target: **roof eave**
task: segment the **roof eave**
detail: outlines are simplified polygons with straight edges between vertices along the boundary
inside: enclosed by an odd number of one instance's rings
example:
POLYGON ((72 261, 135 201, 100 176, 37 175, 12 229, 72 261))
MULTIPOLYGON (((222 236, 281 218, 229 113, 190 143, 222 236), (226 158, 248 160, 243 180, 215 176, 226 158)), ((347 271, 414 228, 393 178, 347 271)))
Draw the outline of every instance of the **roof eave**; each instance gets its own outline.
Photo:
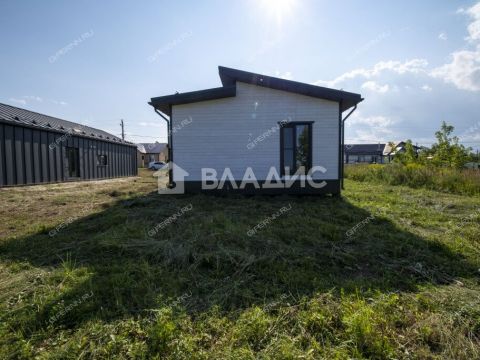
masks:
POLYGON ((338 102, 342 101, 342 112, 356 105, 364 100, 360 94, 303 83, 264 75, 244 71, 225 67, 219 65, 219 74, 221 81, 224 86, 233 86, 238 81, 246 83, 299 94, 338 102))
POLYGON ((231 86, 226 86, 184 93, 175 94, 152 98, 149 104, 165 114, 170 116, 170 105, 178 105, 221 99, 236 96, 236 85, 231 86))

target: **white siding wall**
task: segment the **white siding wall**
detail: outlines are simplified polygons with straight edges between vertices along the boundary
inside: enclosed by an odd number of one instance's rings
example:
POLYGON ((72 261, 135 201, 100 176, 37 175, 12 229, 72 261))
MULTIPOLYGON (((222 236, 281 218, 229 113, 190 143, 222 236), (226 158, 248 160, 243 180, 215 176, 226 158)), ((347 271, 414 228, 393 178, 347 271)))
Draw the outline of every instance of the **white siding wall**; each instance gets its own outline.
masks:
MULTIPOLYGON (((313 154, 312 165, 326 167, 326 173, 315 172, 314 179, 338 179, 339 123, 339 104, 334 102, 238 82, 237 97, 173 106, 173 126, 178 128, 173 134, 173 161, 189 173, 186 181, 201 181, 201 167, 217 169, 219 179, 227 166, 231 169, 235 179, 241 180, 247 167, 252 167, 258 180, 264 180, 271 166, 275 166, 280 174, 280 130, 276 130, 251 149, 246 146, 270 129, 278 126, 278 122, 286 119, 292 121, 314 121, 312 128, 313 154), (192 119, 191 123, 182 127, 181 122, 186 119, 192 119)), ((174 181, 180 180, 174 174, 174 181)))

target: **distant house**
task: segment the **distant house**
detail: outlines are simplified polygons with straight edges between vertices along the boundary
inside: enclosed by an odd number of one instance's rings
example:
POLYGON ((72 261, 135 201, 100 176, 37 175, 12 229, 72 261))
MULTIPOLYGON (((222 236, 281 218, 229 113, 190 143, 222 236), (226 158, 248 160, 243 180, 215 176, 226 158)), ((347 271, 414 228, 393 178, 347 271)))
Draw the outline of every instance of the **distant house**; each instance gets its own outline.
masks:
MULTIPOLYGON (((348 164, 361 163, 375 163, 380 164, 389 163, 392 161, 396 154, 404 153, 406 150, 406 142, 402 141, 397 142, 370 144, 349 144, 345 145, 344 158, 344 162, 348 164)), ((423 148, 413 145, 414 150, 417 154, 423 148)))
POLYGON ((169 172, 169 187, 182 188, 185 193, 194 193, 202 191, 256 193, 289 193, 316 194, 323 193, 340 194, 343 175, 343 123, 363 99, 361 95, 229 68, 218 67, 222 87, 151 98, 150 103, 158 114, 169 124, 170 160, 176 165, 169 172), (182 122, 191 118, 189 125, 182 127, 182 122))
POLYGON ((349 164, 356 163, 384 163, 389 161, 388 157, 384 157, 384 151, 386 144, 379 143, 377 144, 351 144, 345 145, 344 158, 345 163, 349 164))
POLYGON ((162 161, 166 162, 168 159, 168 147, 166 143, 154 142, 156 143, 141 143, 137 144, 137 160, 140 167, 147 167, 150 162, 158 161, 162 161))
POLYGON ((129 143, 104 131, 65 120, 60 119, 0 103, 0 187, 5 186, 22 185, 111 178, 137 175, 136 149, 134 144, 129 143))
POLYGON ((469 162, 465 164, 464 163, 464 167, 470 169, 475 169, 479 170, 480 168, 480 162, 469 162))
MULTIPOLYGON (((406 142, 402 141, 397 141, 399 142, 391 142, 386 144, 383 153, 384 158, 388 160, 389 163, 392 159, 393 159, 396 154, 405 153, 406 149, 406 142)), ((417 155, 418 153, 422 148, 415 145, 413 145, 413 149, 417 155)))

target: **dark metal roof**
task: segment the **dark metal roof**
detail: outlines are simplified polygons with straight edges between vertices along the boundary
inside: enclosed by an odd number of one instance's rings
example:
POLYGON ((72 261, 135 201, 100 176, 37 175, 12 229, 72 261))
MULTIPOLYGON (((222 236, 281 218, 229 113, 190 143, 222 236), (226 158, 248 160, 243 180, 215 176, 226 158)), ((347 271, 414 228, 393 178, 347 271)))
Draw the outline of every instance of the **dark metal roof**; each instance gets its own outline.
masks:
POLYGON ((345 147, 345 153, 349 155, 382 155, 386 144, 384 143, 379 143, 375 144, 346 144, 345 147))
POLYGON ((165 114, 170 115, 170 105, 176 105, 211 100, 224 98, 229 97, 234 97, 236 94, 236 86, 235 85, 231 86, 227 86, 197 91, 176 94, 159 97, 151 98, 151 102, 148 103, 165 114))
POLYGON ((225 67, 219 66, 219 73, 223 87, 197 91, 152 98, 149 104, 167 115, 171 115, 169 106, 223 98, 236 96, 236 83, 237 81, 289 92, 339 102, 342 104, 342 112, 356 105, 364 99, 359 94, 327 88, 304 83, 267 76, 225 67))
POLYGON ((299 82, 248 72, 230 68, 219 66, 219 72, 222 83, 225 86, 234 85, 236 81, 247 83, 270 88, 299 94, 333 101, 342 102, 342 112, 354 106, 363 100, 360 94, 353 93, 299 82))
POLYGON ((137 144, 137 148, 139 152, 147 154, 149 153, 153 154, 160 153, 164 150, 166 149, 167 145, 166 143, 161 143, 155 142, 157 143, 141 143, 137 144))
POLYGON ((70 133, 76 136, 87 137, 110 142, 132 145, 132 144, 102 130, 46 115, 20 108, 0 103, 0 121, 17 125, 21 125, 36 128, 64 133, 70 133))

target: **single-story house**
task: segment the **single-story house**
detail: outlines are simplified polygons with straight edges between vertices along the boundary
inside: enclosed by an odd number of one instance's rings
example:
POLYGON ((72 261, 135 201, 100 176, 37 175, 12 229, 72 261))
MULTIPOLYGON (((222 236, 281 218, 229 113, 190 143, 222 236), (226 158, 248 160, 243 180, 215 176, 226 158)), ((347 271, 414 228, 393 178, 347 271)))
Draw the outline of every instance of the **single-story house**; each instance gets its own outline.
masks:
POLYGON ((384 158, 383 152, 384 154, 385 144, 377 143, 379 144, 349 144, 345 145, 345 149, 344 162, 348 164, 355 163, 382 163, 387 162, 388 158, 384 158))
POLYGON ((37 184, 84 180, 102 179, 137 175, 136 146, 101 130, 4 104, 0 104, 0 187, 5 186, 37 184))
POLYGON ((169 158, 174 164, 169 173, 170 187, 181 186, 186 192, 221 191, 252 193, 293 193, 312 194, 325 193, 340 194, 343 175, 343 134, 344 122, 363 99, 359 94, 223 67, 218 67, 222 87, 151 98, 150 105, 169 125, 169 158), (181 122, 190 119, 189 125, 181 128, 181 122), (343 117, 347 110, 351 111, 343 117))
POLYGON ((137 161, 140 167, 144 168, 148 167, 150 162, 159 161, 167 162, 168 158, 168 148, 166 143, 154 142, 156 143, 141 143, 137 144, 137 161))

